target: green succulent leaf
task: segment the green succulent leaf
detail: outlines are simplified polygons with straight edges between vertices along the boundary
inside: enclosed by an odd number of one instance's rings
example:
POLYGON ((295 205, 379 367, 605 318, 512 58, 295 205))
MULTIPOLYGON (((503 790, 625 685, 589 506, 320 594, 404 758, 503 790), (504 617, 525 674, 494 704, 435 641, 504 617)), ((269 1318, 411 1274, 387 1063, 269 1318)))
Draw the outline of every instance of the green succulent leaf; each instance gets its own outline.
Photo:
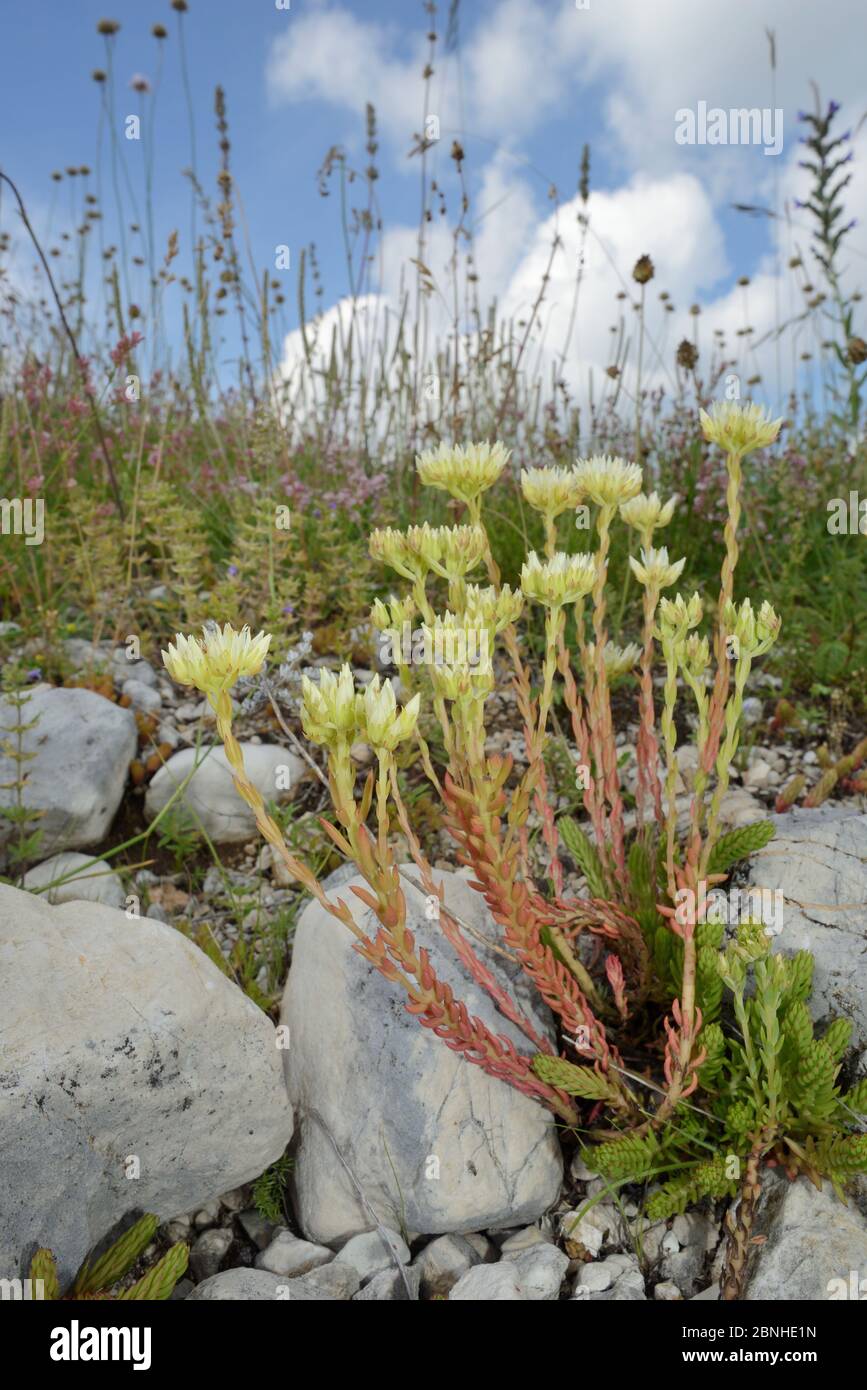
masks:
POLYGON ((189 1253, 188 1246, 182 1242, 178 1242, 170 1248, 152 1268, 134 1285, 120 1294, 119 1299, 123 1301, 164 1301, 169 1299, 178 1281, 187 1269, 189 1253))
POLYGON ((54 1254, 49 1249, 40 1248, 35 1253, 31 1261, 30 1270, 30 1281, 43 1280, 43 1300, 48 1301, 54 1301, 60 1299, 60 1293, 56 1262, 54 1254))
POLYGON ((567 816, 562 816, 556 824, 569 852, 586 878, 591 897, 607 897, 607 891, 604 872, 597 851, 574 818, 567 816))
POLYGON ((591 1101, 610 1100, 617 1096, 616 1090, 606 1078, 591 1067, 578 1066, 565 1059, 546 1054, 537 1054, 533 1059, 533 1070, 540 1080, 565 1092, 591 1101))
POLYGON ((721 836, 712 850, 708 864, 708 871, 713 874, 725 873, 737 863, 765 846, 775 836, 775 826, 771 820, 763 820, 732 830, 721 836))
POLYGON ((92 1265, 87 1260, 79 1272, 72 1291, 77 1296, 109 1289, 125 1275, 144 1251, 153 1238, 159 1225, 159 1217, 147 1213, 127 1231, 92 1265))

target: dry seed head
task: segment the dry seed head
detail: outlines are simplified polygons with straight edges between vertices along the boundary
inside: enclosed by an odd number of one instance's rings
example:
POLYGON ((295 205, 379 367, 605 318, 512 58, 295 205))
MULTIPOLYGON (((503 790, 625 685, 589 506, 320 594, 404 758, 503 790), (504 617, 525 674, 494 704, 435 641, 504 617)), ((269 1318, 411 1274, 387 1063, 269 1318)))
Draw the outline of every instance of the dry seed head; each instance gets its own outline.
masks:
POLYGON ((655 272, 653 263, 649 255, 646 254, 639 257, 633 268, 632 275, 634 280, 641 285, 648 283, 653 277, 655 272))
POLYGON ((694 343, 688 339, 683 339, 678 346, 676 353, 676 359, 678 366, 685 370, 690 371, 694 370, 698 360, 698 351, 694 343))
POLYGON ((849 360, 855 365, 860 365, 867 360, 867 342, 863 339, 859 337, 851 337, 848 342, 847 349, 849 360))

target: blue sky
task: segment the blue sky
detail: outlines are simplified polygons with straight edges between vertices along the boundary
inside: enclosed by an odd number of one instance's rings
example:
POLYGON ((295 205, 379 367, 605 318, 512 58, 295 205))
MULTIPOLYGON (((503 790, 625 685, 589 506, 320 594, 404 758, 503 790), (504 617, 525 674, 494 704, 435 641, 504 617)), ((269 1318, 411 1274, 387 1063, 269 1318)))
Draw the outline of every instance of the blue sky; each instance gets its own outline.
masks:
MULTIPOLYGON (((657 288, 669 288, 678 311, 661 329, 668 349, 694 326, 685 315, 694 300, 731 334, 747 315, 766 331, 793 292, 781 272, 793 239, 808 243, 803 221, 775 243, 772 224, 732 213, 732 200, 786 205, 799 189, 796 110, 810 103, 809 79, 842 103, 855 126, 867 96, 862 74, 867 41, 867 7, 859 0, 807 7, 784 0, 732 0, 723 8, 686 0, 591 0, 582 8, 567 0, 462 0, 457 51, 444 52, 449 0, 442 0, 431 104, 441 121, 441 139, 429 158, 454 210, 457 186, 448 150, 456 134, 463 142, 477 231, 486 230, 481 287, 518 315, 531 303, 553 230, 549 183, 556 184, 561 198, 562 279, 551 284, 552 309, 570 293, 576 233, 574 200, 581 146, 592 145, 593 285, 585 290, 574 370, 605 363, 614 291, 638 254, 649 252, 657 263, 657 288), (675 112, 702 102, 712 106, 781 107, 786 131, 781 155, 768 158, 760 146, 681 146, 674 141, 675 112), (772 84, 765 27, 776 32, 778 67, 772 84), (734 282, 744 272, 754 278, 748 309, 734 282)), ((184 19, 200 177, 210 195, 218 165, 212 94, 218 81, 226 88, 234 167, 256 264, 271 267, 277 243, 291 248, 286 328, 295 327, 295 271, 299 249, 315 240, 329 307, 347 290, 337 198, 320 198, 315 175, 327 148, 338 143, 364 167, 364 102, 373 99, 380 117, 379 196, 386 220, 382 298, 392 304, 413 247, 418 209, 418 160, 407 159, 411 133, 421 127, 425 15, 415 0, 292 0, 288 12, 268 0, 192 0, 184 19)), ((109 16, 121 22, 113 57, 118 120, 142 108, 128 81, 138 72, 155 81, 158 47, 149 30, 157 20, 169 29, 154 116, 154 207, 158 250, 173 227, 180 232, 182 269, 190 242, 190 196, 181 171, 190 161, 188 120, 180 72, 176 16, 167 1, 4 0, 0 60, 0 166, 17 181, 41 233, 52 239, 70 222, 70 186, 51 184, 51 170, 95 161, 100 92, 89 75, 106 60, 96 21, 109 16)), ((128 174, 142 211, 145 142, 122 141, 128 174)), ((107 239, 115 239, 108 141, 103 134, 102 185, 107 239)), ((450 240, 438 226, 428 247, 434 275, 446 277, 450 240)), ((853 214, 867 213, 867 191, 860 175, 852 188, 853 214)), ((859 275, 867 245, 856 239, 852 249, 859 275)), ((16 231, 7 196, 3 199, 2 226, 16 231)), ((167 333, 177 336, 180 315, 168 312, 167 333)), ((237 347, 228 326, 224 357, 237 347)), ((286 362, 298 354, 290 337, 286 362)))

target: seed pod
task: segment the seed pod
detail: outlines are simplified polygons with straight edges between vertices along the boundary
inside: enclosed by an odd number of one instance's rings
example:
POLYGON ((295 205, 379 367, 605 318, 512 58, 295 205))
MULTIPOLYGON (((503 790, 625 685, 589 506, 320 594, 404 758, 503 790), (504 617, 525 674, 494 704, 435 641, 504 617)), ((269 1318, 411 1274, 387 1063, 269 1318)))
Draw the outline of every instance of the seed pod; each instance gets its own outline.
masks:
POLYGON ((694 370, 698 359, 698 351, 694 344, 688 339, 683 339, 678 346, 676 353, 676 357, 677 365, 683 369, 689 371, 694 370))
POLYGON ((848 355, 851 362, 855 365, 859 365, 867 360, 867 342, 862 338, 856 336, 851 338, 848 343, 848 355))

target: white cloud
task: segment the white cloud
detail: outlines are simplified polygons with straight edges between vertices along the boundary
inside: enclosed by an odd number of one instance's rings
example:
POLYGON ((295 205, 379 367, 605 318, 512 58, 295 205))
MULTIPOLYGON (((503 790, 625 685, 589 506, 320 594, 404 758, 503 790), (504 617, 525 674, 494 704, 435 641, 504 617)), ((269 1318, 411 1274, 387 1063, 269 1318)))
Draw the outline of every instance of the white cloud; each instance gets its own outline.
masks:
MULTIPOLYGON (((543 123, 596 102, 609 170, 623 170, 613 187, 591 193, 581 296, 563 373, 574 386, 612 361, 612 323, 635 342, 633 263, 645 251, 653 257, 657 274, 649 289, 645 380, 671 385, 675 344, 698 329, 703 371, 708 369, 714 328, 721 328, 744 376, 759 371, 771 393, 777 354, 771 337, 778 322, 803 308, 786 263, 796 247, 809 257, 810 219, 791 204, 805 193, 809 176, 799 167, 797 108, 812 103, 808 80, 815 75, 855 122, 867 21, 863 0, 838 0, 832 26, 821 7, 792 7, 789 0, 766 0, 759 15, 753 0, 733 0, 713 19, 691 0, 591 0, 590 10, 577 10, 570 0, 504 0, 484 10, 463 36, 463 104, 458 107, 454 64, 441 53, 433 87, 444 134, 460 123, 450 112, 460 110, 469 131, 495 141, 493 157, 481 170, 472 205, 482 311, 495 295, 506 319, 525 320, 535 302, 555 234, 560 238, 533 342, 533 361, 547 365, 558 357, 569 325, 581 241, 578 198, 542 215, 518 155, 521 140, 543 123), (776 105, 785 109, 785 151, 776 159, 744 146, 681 146, 674 141, 675 112, 703 101, 726 109, 772 105, 766 26, 777 32, 776 105), (721 210, 732 201, 775 204, 791 221, 765 222, 771 248, 757 266, 732 266, 723 231, 721 210), (740 269, 752 271, 750 288, 731 287, 731 276, 740 269), (677 309, 665 314, 657 297, 663 287, 677 309), (703 305, 698 325, 688 311, 694 301, 703 305), (738 335, 747 318, 755 333, 750 340, 738 335)), ((356 109, 371 96, 403 157, 408 131, 420 125, 422 48, 402 45, 398 32, 333 7, 306 16, 273 51, 269 78, 276 99, 321 98, 356 109)), ((454 216, 429 225, 424 257, 442 294, 428 302, 431 341, 449 330, 454 216)), ((391 228, 383 237, 380 311, 397 311, 404 288, 415 284, 416 227, 391 228)), ((862 224, 850 240, 850 259, 860 277, 867 248, 867 128, 859 134, 847 204, 862 224)), ((815 347, 813 327, 803 329, 804 347, 815 347)), ((791 386, 791 366, 786 360, 782 390, 791 386)), ((442 160, 446 139, 432 157, 442 160)))
POLYGON ((409 54, 400 54, 401 30, 361 19, 340 5, 302 14, 272 43, 266 66, 266 84, 273 103, 290 103, 319 99, 361 114, 369 100, 376 107, 378 118, 392 137, 408 145, 411 133, 421 125, 421 87, 419 76, 424 62, 421 36, 415 37, 409 54))

